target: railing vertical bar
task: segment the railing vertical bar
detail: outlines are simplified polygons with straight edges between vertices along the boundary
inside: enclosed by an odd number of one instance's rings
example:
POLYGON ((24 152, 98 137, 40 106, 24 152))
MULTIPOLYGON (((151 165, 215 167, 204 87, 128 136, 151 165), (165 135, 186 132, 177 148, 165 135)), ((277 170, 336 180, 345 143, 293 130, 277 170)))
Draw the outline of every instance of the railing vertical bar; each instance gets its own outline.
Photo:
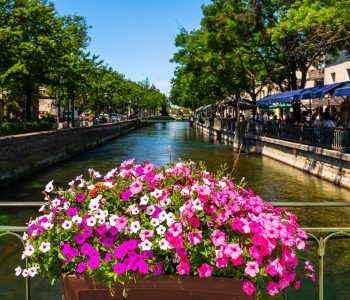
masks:
POLYGON ((319 240, 319 250, 318 248, 319 256, 319 300, 324 300, 324 261, 325 249, 325 245, 323 237, 322 236, 319 240))

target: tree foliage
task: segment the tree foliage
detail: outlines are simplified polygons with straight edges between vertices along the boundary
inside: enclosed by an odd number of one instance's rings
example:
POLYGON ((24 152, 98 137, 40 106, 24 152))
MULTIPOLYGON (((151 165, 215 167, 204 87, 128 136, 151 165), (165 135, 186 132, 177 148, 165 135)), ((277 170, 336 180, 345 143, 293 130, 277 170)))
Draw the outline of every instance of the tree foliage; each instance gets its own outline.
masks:
POLYGON ((65 105, 69 100, 71 109, 90 110, 96 113, 109 110, 122 109, 126 112, 128 106, 158 111, 166 101, 165 97, 153 86, 145 87, 141 84, 126 80, 124 76, 106 65, 102 60, 86 51, 90 39, 88 35, 89 27, 84 17, 75 15, 62 16, 57 13, 53 3, 46 0, 0 0, 0 87, 2 91, 6 91, 6 96, 1 98, 8 113, 18 110, 22 110, 24 116, 29 120, 32 116, 31 106, 34 98, 39 96, 39 87, 46 87, 51 95, 56 97, 56 105, 65 105), (138 95, 137 99, 132 96, 143 89, 142 93, 138 95))
POLYGON ((323 62, 327 53, 335 53, 340 49, 348 48, 350 43, 350 0, 338 1, 332 0, 213 0, 211 4, 203 7, 203 16, 200 29, 189 33, 182 29, 176 38, 175 44, 178 48, 172 59, 177 65, 174 77, 172 81, 171 101, 176 104, 194 107, 229 98, 248 96, 251 101, 255 103, 257 95, 264 86, 278 86, 281 91, 305 87, 307 73, 311 66, 317 67, 323 62))

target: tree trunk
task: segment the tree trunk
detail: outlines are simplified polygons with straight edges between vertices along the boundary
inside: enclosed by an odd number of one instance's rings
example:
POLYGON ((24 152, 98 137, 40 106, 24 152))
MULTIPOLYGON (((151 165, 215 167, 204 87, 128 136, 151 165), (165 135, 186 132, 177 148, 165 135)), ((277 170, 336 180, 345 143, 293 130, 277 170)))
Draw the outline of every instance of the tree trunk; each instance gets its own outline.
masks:
POLYGON ((307 74, 308 70, 306 69, 307 70, 302 70, 301 74, 302 76, 301 75, 301 80, 299 88, 301 88, 301 89, 305 88, 306 81, 307 77, 307 74))
POLYGON ((75 100, 74 102, 75 98, 74 100, 75 95, 74 97, 74 92, 72 92, 70 93, 71 103, 71 114, 72 118, 71 123, 72 127, 75 127, 75 123, 74 108, 74 104, 75 100))
POLYGON ((26 91, 25 108, 24 107, 25 113, 25 120, 29 121, 30 120, 32 119, 31 113, 32 95, 32 90, 31 88, 27 88, 26 91))

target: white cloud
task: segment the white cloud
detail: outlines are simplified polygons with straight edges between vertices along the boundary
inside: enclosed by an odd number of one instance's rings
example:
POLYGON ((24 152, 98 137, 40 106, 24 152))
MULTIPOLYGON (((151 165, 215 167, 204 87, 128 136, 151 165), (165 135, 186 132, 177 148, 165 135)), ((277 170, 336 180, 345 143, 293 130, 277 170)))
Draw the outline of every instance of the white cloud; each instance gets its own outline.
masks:
POLYGON ((171 81, 167 79, 158 79, 160 80, 155 80, 153 83, 159 90, 167 96, 169 96, 171 87, 171 81))

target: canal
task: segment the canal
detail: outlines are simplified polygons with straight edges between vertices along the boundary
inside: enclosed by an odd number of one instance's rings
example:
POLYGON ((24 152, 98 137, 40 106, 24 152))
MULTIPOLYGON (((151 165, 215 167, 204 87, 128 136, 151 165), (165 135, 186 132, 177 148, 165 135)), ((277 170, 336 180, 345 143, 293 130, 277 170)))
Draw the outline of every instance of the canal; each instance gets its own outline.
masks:
MULTIPOLYGON (((126 159, 133 157, 138 163, 147 160, 158 165, 163 165, 169 162, 169 148, 171 148, 171 156, 173 161, 181 158, 196 161, 204 161, 209 170, 216 170, 226 163, 227 172, 231 173, 237 182, 242 180, 245 185, 267 201, 296 201, 300 202, 337 201, 350 201, 350 191, 268 158, 256 155, 237 154, 232 151, 232 145, 223 143, 214 138, 202 133, 185 122, 167 122, 150 124, 81 155, 53 167, 27 179, 21 180, 10 186, 0 190, 0 201, 43 201, 42 191, 47 182, 53 179, 56 185, 65 186, 73 178, 81 174, 86 174, 88 168, 93 168, 103 173, 126 159)), ((350 299, 350 250, 350 242, 346 240, 331 241, 327 250, 325 299, 350 299)), ((2 238, 0 245, 0 300, 24 299, 24 281, 13 278, 15 268, 19 263, 20 255, 13 252, 20 253, 20 245, 11 238, 2 238)), ((292 210, 297 214, 299 222, 303 227, 320 226, 350 226, 350 208, 305 208, 292 210)), ((2 208, 0 212, 0 225, 24 225, 33 213, 33 209, 6 209, 2 208)), ((59 295, 60 289, 59 284, 49 289, 49 283, 34 278, 32 286, 33 299, 61 299, 59 295)), ((317 286, 306 283, 297 295, 291 292, 288 299, 317 299, 317 286)), ((308 255, 317 265, 317 258, 315 244, 310 242, 308 255)))

